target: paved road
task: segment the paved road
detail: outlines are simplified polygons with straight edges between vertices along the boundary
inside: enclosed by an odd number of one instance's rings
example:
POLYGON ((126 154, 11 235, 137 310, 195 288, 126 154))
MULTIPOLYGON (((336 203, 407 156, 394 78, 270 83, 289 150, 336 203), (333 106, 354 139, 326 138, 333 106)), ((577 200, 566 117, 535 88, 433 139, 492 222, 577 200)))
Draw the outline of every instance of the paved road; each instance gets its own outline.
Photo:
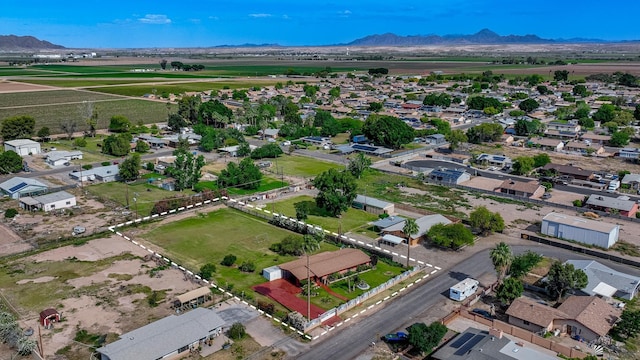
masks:
MULTIPOLYGON (((342 359, 353 359, 366 351, 371 341, 377 340, 376 336, 404 329, 420 319, 423 314, 446 297, 450 287, 466 277, 479 278, 486 274, 495 274, 489 259, 489 250, 485 250, 474 255, 458 264, 451 269, 441 271, 428 281, 419 286, 414 286, 411 290, 369 316, 362 318, 357 322, 333 331, 330 336, 323 337, 313 342, 304 354, 296 356, 296 359, 307 360, 342 359)), ((514 253, 521 253, 527 250, 531 250, 544 255, 557 258, 563 261, 569 259, 594 259, 589 257, 574 253, 561 249, 543 245, 533 245, 531 246, 512 246, 514 253)), ((598 258, 601 263, 617 270, 640 276, 640 269, 630 268, 598 258)))

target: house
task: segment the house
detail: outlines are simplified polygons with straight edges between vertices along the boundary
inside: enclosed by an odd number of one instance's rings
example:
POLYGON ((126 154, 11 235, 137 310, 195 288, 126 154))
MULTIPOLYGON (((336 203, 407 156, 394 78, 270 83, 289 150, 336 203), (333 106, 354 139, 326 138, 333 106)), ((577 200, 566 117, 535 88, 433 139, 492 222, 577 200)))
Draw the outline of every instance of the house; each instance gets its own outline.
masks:
POLYGON ((433 134, 425 137, 425 140, 427 144, 434 145, 441 145, 446 143, 446 139, 444 135, 442 134, 433 134))
MULTIPOLYGON (((437 224, 442 224, 447 225, 453 223, 453 221, 439 214, 432 215, 426 215, 415 220, 418 227, 418 232, 411 237, 410 242, 412 246, 418 244, 423 236, 429 231, 431 227, 437 224)), ((406 239, 410 236, 404 234, 403 229, 406 221, 403 221, 382 229, 381 234, 384 235, 390 234, 401 238, 406 239)))
POLYGON ((569 140, 577 139, 579 134, 579 133, 571 131, 546 130, 544 134, 546 136, 544 137, 560 139, 569 140))
POLYGON ((52 308, 48 308, 40 312, 40 323, 44 328, 49 329, 52 325, 53 323, 58 322, 62 319, 61 318, 60 314, 57 310, 52 308))
POLYGON ((582 134, 581 133, 580 138, 584 141, 588 141, 593 144, 608 145, 611 138, 611 136, 610 135, 606 135, 596 134, 591 132, 587 132, 582 134))
POLYGON ((383 229, 402 222, 406 220, 407 219, 401 216, 393 215, 395 216, 389 216, 378 220, 372 223, 373 227, 377 230, 380 231, 383 229))
POLYGON ((377 146, 364 144, 353 144, 349 146, 355 151, 361 152, 372 155, 382 155, 388 153, 393 152, 393 149, 386 148, 381 146, 377 146))
POLYGON ((503 181, 501 185, 496 188, 495 191, 503 193, 522 197, 533 198, 539 198, 544 194, 546 190, 539 182, 535 181, 528 181, 528 182, 509 179, 503 181))
POLYGON ((465 331, 457 335, 431 355, 431 358, 438 360, 518 360, 526 359, 547 360, 554 360, 559 358, 539 351, 532 347, 528 347, 511 340, 509 338, 502 336, 502 332, 491 329, 489 331, 472 328, 467 328, 465 331))
POLYGON ((394 204, 387 202, 374 198, 361 195, 356 195, 356 197, 352 203, 352 206, 355 208, 360 209, 375 215, 387 214, 388 216, 394 212, 394 204))
POLYGON ((65 191, 61 191, 59 192, 51 193, 39 196, 32 197, 30 196, 25 196, 20 198, 20 207, 28 211, 34 211, 41 210, 45 212, 67 208, 76 206, 76 197, 73 195, 65 191))
POLYGON ((168 141, 164 139, 158 138, 154 136, 148 135, 141 135, 137 138, 142 141, 143 141, 148 144, 150 148, 154 149, 163 148, 168 144, 168 141))
POLYGON ((522 297, 515 299, 506 312, 509 317, 508 323, 535 332, 559 330, 561 334, 582 339, 586 342, 594 341, 607 334, 621 315, 621 310, 613 305, 596 296, 577 296, 573 295, 568 298, 557 308, 541 304, 535 300, 522 297))
POLYGON ((562 132, 571 132, 576 133, 580 131, 581 130, 581 126, 579 124, 570 122, 551 121, 547 125, 547 129, 550 130, 556 130, 562 132))
POLYGON ((619 225, 614 224, 602 221, 598 221, 552 212, 544 216, 541 228, 541 232, 546 235, 579 242, 604 248, 608 248, 614 245, 618 240, 620 229, 619 225))
POLYGON ((30 178, 14 177, 0 184, 0 189, 3 193, 7 195, 13 199, 18 199, 23 196, 29 196, 43 194, 48 190, 48 186, 37 180, 30 178))
POLYGON ((603 146, 599 144, 593 144, 586 142, 574 141, 570 141, 565 144, 564 148, 566 151, 570 151, 577 152, 583 154, 591 155, 593 154, 598 155, 602 154, 606 151, 603 146))
POLYGON ((360 266, 369 265, 371 261, 370 257, 359 249, 349 248, 344 248, 339 250, 330 252, 324 252, 309 256, 308 260, 304 257, 290 262, 278 265, 281 270, 284 278, 288 278, 298 285, 307 278, 307 274, 311 277, 312 281, 318 281, 327 284, 329 275, 336 273, 344 273, 348 271, 354 271, 360 266), (307 272, 307 261, 310 264, 307 272))
POLYGON ((586 206, 591 209, 608 212, 617 211, 622 216, 633 218, 638 210, 638 203, 623 196, 616 198, 595 194, 591 194, 586 202, 586 206))
POLYGON ((638 148, 622 148, 618 153, 618 157, 625 159, 627 159, 636 160, 640 158, 640 149, 638 148))
MULTIPOLYGON (((241 146, 239 145, 233 145, 235 146, 231 146, 220 148, 216 151, 226 154, 233 157, 237 157, 238 155, 238 150, 239 150, 241 146)), ((254 145, 249 145, 249 150, 252 151, 256 148, 258 147, 254 145)))
POLYGON ((496 166, 502 168, 506 166, 511 166, 512 162, 510 158, 503 155, 498 155, 482 153, 476 158, 476 162, 480 164, 487 165, 496 166))
POLYGON ((69 176, 74 180, 83 182, 88 181, 111 182, 116 180, 118 176, 119 172, 119 165, 110 165, 108 166, 96 167, 88 170, 76 171, 70 173, 69 176))
POLYGON ((176 358, 188 354, 210 340, 220 335, 225 322, 215 311, 205 308, 197 308, 180 315, 171 315, 130 332, 120 335, 119 339, 96 350, 102 360, 154 360, 166 358, 176 358))
POLYGON ((51 151, 46 154, 45 161, 48 165, 52 166, 56 166, 67 165, 72 160, 82 159, 84 154, 80 151, 51 151))
POLYGON ((594 260, 567 260, 564 264, 572 264, 574 268, 583 270, 588 278, 588 285, 579 291, 589 296, 594 295, 600 296, 608 298, 614 297, 628 300, 632 300, 637 293, 640 286, 640 277, 634 276, 614 270, 594 260))
POLYGON ((161 139, 168 143, 168 147, 177 148, 180 141, 186 139, 189 145, 194 145, 198 144, 201 140, 201 136, 197 134, 193 133, 182 133, 182 134, 170 136, 161 139))
POLYGON ((264 135, 264 138, 271 139, 275 139, 277 138, 279 133, 279 129, 267 128, 269 129, 265 129, 264 132, 261 130, 258 131, 258 134, 262 135, 263 133, 264 135))
POLYGON ((621 184, 625 185, 629 185, 629 188, 636 190, 640 190, 640 174, 625 174, 625 175, 621 181, 621 184))
POLYGON ((322 146, 331 144, 331 139, 327 137, 313 136, 306 136, 308 137, 303 137, 301 140, 305 142, 310 143, 316 145, 322 146))
POLYGON ((588 170, 584 170, 578 167, 570 165, 563 165, 550 163, 541 168, 542 170, 548 172, 553 172, 559 175, 566 176, 579 180, 590 181, 594 177, 594 173, 588 170))
POLYGON ((546 151, 561 151, 564 147, 564 142, 560 140, 556 139, 542 138, 532 138, 527 142, 527 146, 539 148, 546 151))
POLYGON ((40 154, 41 150, 40 143, 34 141, 29 139, 15 139, 17 140, 4 141, 4 147, 5 151, 12 151, 16 152, 20 156, 40 154))
POLYGON ((471 180, 471 175, 464 170, 463 169, 459 170, 455 169, 442 168, 440 169, 436 169, 430 172, 428 176, 431 180, 444 183, 460 184, 467 181, 471 180))

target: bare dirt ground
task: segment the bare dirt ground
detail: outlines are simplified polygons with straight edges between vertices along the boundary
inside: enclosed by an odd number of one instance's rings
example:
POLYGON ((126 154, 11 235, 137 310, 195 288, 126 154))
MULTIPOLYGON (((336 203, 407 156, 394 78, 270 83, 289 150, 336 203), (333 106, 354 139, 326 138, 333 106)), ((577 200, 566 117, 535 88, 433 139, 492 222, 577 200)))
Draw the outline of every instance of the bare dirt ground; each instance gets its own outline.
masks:
POLYGON ((9 93, 24 92, 28 92, 48 90, 55 90, 59 88, 42 85, 28 84, 26 83, 16 82, 5 80, 0 80, 0 93, 9 93))
POLYGON ((5 224, 0 223, 0 256, 4 255, 17 253, 25 251, 31 249, 32 247, 29 243, 23 240, 18 234, 5 224))

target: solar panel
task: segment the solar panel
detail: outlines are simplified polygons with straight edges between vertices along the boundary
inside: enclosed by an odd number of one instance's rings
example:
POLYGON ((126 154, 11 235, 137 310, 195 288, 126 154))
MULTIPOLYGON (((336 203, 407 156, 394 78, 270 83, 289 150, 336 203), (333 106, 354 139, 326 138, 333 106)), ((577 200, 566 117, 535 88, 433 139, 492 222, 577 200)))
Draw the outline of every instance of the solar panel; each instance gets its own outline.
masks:
POLYGON ((503 161, 506 159, 503 157, 494 156, 494 160, 499 161, 503 161))
POLYGON ((377 148, 375 147, 363 145, 357 144, 355 144, 351 146, 355 149, 365 151, 372 152, 376 151, 377 148))
POLYGON ((453 342, 449 347, 458 348, 461 346, 475 335, 472 333, 465 333, 453 342))
POLYGON ((472 339, 465 343, 462 347, 457 350, 454 354, 455 355, 461 356, 465 354, 470 350, 483 339, 485 338, 485 335, 479 334, 475 335, 472 339))
POLYGON ((22 182, 18 184, 9 189, 9 192, 14 192, 27 186, 27 184, 23 182, 22 182))

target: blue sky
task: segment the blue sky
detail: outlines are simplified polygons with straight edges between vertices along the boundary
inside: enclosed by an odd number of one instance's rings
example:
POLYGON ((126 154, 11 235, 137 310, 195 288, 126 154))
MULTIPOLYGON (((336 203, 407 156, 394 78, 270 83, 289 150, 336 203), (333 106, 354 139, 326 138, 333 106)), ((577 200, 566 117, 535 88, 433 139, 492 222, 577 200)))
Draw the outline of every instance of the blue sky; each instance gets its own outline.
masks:
POLYGON ((637 15, 640 11, 640 1, 624 0, 597 1, 593 0, 539 0, 533 1, 477 0, 327 1, 311 0, 190 0, 186 1, 114 0, 108 1, 80 0, 52 1, 32 0, 28 1, 5 1, 0 10, 0 34, 30 35, 68 47, 117 48, 142 47, 189 47, 242 44, 247 43, 276 43, 289 46, 302 45, 321 45, 345 43, 367 35, 391 32, 401 35, 452 34, 472 34, 486 27, 502 35, 515 34, 536 34, 545 38, 597 38, 607 40, 640 40, 640 29, 635 25, 637 15))

